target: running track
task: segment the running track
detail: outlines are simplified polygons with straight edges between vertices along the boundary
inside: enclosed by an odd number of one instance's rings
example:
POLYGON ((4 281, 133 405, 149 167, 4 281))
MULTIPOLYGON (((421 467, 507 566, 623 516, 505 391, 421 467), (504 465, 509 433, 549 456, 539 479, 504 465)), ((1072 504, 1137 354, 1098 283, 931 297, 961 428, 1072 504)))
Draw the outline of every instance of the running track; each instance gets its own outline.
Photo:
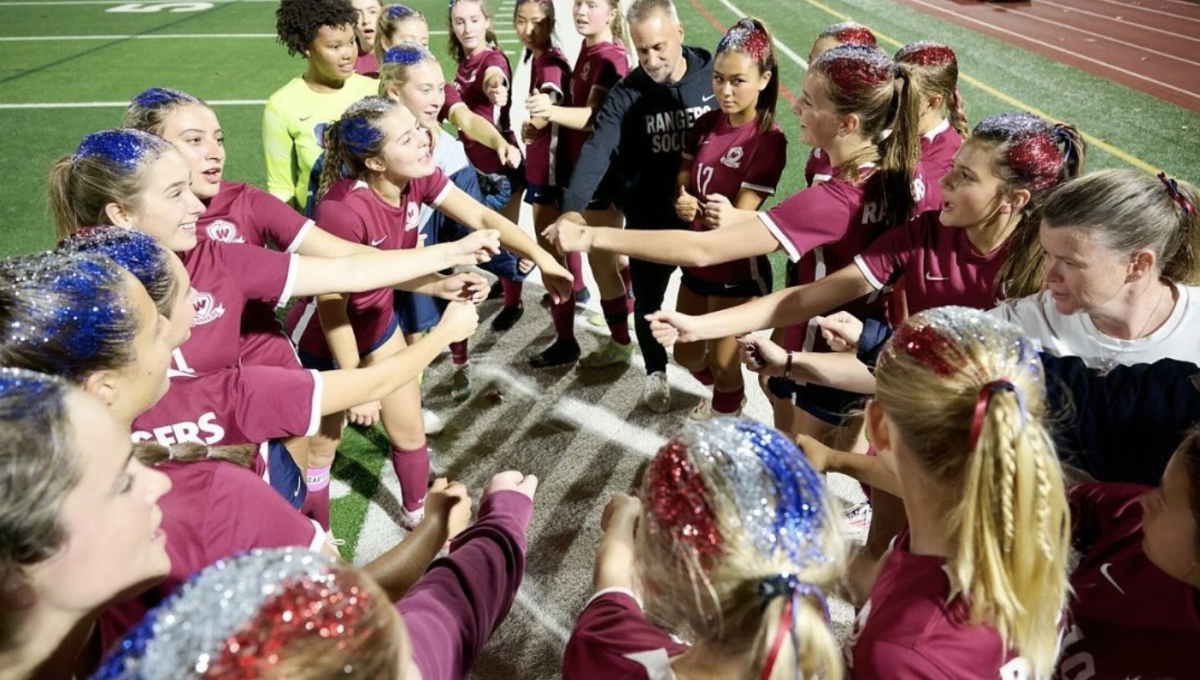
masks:
POLYGON ((940 19, 947 20, 1096 75, 1122 84, 1200 114, 1200 3, 1195 0, 1033 0, 1022 2, 981 2, 974 0, 896 0, 901 3, 940 19))

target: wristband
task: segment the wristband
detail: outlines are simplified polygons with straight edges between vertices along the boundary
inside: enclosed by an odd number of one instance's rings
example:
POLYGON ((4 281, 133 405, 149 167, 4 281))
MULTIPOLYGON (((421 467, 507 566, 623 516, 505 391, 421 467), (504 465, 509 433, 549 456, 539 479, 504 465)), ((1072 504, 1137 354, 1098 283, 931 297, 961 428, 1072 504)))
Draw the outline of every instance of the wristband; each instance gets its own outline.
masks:
POLYGON ((790 372, 792 368, 793 362, 793 351, 788 351, 783 374, 783 378, 790 379, 790 372))

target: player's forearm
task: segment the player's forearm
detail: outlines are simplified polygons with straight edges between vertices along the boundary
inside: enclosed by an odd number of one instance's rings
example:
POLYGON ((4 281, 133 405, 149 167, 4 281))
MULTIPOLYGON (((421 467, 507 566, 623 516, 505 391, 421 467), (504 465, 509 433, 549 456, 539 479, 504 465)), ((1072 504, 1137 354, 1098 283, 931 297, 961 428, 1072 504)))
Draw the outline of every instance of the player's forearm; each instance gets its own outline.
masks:
POLYGON ((444 518, 436 515, 427 515, 401 542, 385 553, 366 565, 365 569, 385 591, 392 602, 398 601, 422 576, 449 538, 449 531, 444 518))
POLYGON ((432 247, 404 250, 378 251, 338 258, 322 258, 302 257, 298 258, 293 296, 307 296, 338 292, 345 293, 363 292, 383 288, 395 287, 409 280, 432 274, 447 268, 452 264, 450 256, 452 244, 440 244, 432 247))
POLYGON ((793 356, 793 364, 789 377, 825 386, 862 394, 874 394, 876 387, 876 381, 868 366, 862 363, 853 352, 795 352, 793 356))
POLYGON ((551 106, 549 112, 549 121, 560 126, 581 131, 591 130, 593 111, 590 107, 575 107, 551 106))
POLYGON ((609 526, 598 548, 594 566, 593 593, 610 588, 621 588, 631 591, 635 590, 634 570, 635 566, 634 537, 634 528, 626 521, 609 526))
POLYGON ((358 367, 360 360, 355 333, 347 315, 345 298, 339 295, 318 298, 317 311, 322 330, 331 354, 341 369, 354 369, 358 367))
POLYGON ((336 413, 368 402, 380 400, 414 379, 437 357, 443 347, 449 344, 452 338, 438 326, 403 350, 376 363, 354 370, 323 371, 322 414, 336 413))
POLYGON ((849 476, 867 485, 902 498, 900 486, 896 478, 883 464, 878 457, 856 453, 832 450, 827 453, 825 472, 835 472, 849 476))
POLYGON ((458 107, 452 112, 451 121, 470 138, 494 150, 498 150, 508 143, 498 129, 486 119, 472 112, 465 107, 458 107))
POLYGON ((519 227, 499 213, 491 210, 484 210, 481 220, 483 229, 494 229, 500 232, 500 241, 502 248, 532 261, 541 268, 548 267, 547 263, 556 262, 553 256, 542 248, 519 227))

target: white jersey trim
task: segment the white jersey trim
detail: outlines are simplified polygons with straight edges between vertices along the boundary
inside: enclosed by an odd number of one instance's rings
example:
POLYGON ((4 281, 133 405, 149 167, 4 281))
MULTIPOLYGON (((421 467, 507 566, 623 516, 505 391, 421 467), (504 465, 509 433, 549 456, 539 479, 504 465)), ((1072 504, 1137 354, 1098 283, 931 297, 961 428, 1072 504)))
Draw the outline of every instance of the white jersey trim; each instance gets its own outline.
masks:
POLYGON ((743 182, 740 187, 760 193, 768 195, 775 195, 776 187, 768 187, 747 182, 743 182))
POLYGON ((853 261, 869 284, 876 290, 880 290, 884 288, 886 284, 878 280, 871 271, 863 259, 861 254, 855 256, 853 261))
POLYGON ((294 287, 298 269, 298 255, 293 253, 289 255, 289 265, 283 288, 276 305, 277 308, 285 307, 290 300, 294 287))
POLYGON ((801 254, 792 242, 771 218, 766 212, 759 212, 758 216, 760 220, 783 247, 791 261, 798 262, 801 258, 801 254))
POLYGON ((323 398, 323 380, 319 371, 313 370, 309 370, 312 376, 314 381, 310 414, 310 422, 307 430, 304 436, 311 437, 317 433, 322 419, 321 409, 321 405, 323 398))
POLYGON ((450 192, 455 186, 453 182, 448 179, 447 183, 441 192, 433 199, 428 204, 436 209, 443 202, 450 192))
POLYGON ((315 299, 309 301, 306 305, 291 335, 291 340, 294 345, 298 346, 312 318, 317 310, 317 305, 315 299))
POLYGON ((315 520, 309 519, 314 529, 314 535, 310 541, 308 548, 313 551, 320 552, 324 546, 330 543, 329 537, 319 523, 315 520))
POLYGON ((287 248, 285 252, 293 253, 297 250, 307 236, 311 228, 315 226, 315 222, 309 218, 300 229, 292 241, 287 248))
POLYGON ((642 609, 642 602, 631 590, 619 587, 610 587, 601 590, 592 595, 585 604, 585 608, 594 601, 602 596, 609 594, 623 594, 633 599, 639 609, 642 609))

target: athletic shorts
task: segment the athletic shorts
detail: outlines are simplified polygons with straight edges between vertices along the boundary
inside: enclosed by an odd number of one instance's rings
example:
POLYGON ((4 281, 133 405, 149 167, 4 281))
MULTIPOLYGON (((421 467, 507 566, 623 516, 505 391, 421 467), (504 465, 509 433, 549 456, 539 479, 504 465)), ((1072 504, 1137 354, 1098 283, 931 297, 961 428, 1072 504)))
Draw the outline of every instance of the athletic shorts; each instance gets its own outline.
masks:
POLYGON ((769 281, 748 281, 728 283, 711 281, 690 275, 687 271, 684 271, 681 278, 681 284, 691 292, 699 296, 711 297, 746 298, 762 296, 769 293, 769 281))
POLYGON ((836 426, 844 424, 852 412, 862 408, 866 395, 846 391, 825 386, 809 384, 801 385, 789 379, 778 376, 769 378, 768 387, 772 394, 778 398, 792 403, 825 423, 836 426))
MULTIPOLYGON (((298 347, 297 352, 299 356, 301 365, 306 369, 322 371, 339 369, 335 359, 316 356, 298 347)), ((366 350, 360 353, 360 357, 365 357, 375 351, 389 340, 399 329, 398 317, 393 313, 388 325, 380 337, 373 342, 366 350)))

